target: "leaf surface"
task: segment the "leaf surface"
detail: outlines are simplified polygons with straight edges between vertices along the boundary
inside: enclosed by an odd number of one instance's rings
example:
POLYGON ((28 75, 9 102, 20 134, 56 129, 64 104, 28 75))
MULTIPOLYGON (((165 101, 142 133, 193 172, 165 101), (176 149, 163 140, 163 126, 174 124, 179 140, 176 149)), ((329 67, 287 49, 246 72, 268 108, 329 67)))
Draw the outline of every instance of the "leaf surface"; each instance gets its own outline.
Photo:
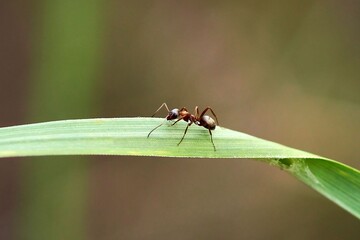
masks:
POLYGON ((335 161, 276 143, 258 138, 250 135, 221 127, 217 127, 213 132, 213 140, 216 147, 215 152, 210 140, 210 136, 207 129, 192 124, 189 129, 182 143, 178 145, 187 124, 182 121, 173 126, 162 118, 138 118, 119 118, 67 120, 32 124, 0 128, 0 157, 16 157, 54 155, 122 155, 145 156, 206 158, 250 158, 264 161, 288 171, 299 179, 360 219, 360 171, 335 161), (163 123, 163 125, 154 131, 149 138, 147 136, 152 129, 163 123))

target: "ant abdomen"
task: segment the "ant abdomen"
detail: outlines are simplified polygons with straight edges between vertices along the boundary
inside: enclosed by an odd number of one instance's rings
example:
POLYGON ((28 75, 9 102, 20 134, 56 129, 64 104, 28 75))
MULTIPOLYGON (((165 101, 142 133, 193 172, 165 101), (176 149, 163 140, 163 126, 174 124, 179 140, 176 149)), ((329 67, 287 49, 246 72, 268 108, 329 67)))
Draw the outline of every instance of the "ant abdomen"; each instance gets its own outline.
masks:
POLYGON ((200 119, 200 123, 199 126, 203 126, 203 127, 208 129, 213 130, 216 128, 216 124, 215 120, 210 117, 211 116, 205 115, 200 119))

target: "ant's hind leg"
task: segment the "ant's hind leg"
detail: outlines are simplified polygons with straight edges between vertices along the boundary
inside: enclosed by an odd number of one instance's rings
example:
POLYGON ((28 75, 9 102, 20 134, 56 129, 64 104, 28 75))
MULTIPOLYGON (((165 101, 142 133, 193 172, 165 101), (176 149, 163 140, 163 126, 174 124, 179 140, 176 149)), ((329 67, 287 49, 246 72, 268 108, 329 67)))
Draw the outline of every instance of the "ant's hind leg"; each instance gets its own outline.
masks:
POLYGON ((201 112, 200 118, 204 116, 207 111, 210 110, 214 117, 215 117, 217 125, 219 125, 219 122, 216 115, 212 109, 213 108, 207 107, 206 107, 202 113, 201 112))
POLYGON ((209 132, 212 145, 213 145, 214 151, 216 151, 216 148, 213 141, 212 133, 210 129, 208 129, 209 132))

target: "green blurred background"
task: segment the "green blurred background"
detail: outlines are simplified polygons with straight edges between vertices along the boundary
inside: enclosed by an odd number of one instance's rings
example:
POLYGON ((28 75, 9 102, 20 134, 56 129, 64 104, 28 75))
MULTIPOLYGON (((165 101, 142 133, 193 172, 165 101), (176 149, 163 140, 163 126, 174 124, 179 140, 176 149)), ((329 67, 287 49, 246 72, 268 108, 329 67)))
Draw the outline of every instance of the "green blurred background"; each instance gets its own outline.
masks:
MULTIPOLYGON (((247 133, 344 162, 359 169, 360 115, 360 1, 340 1, 172 1, 58 0, 26 1, 0 1, 0 126, 4 126, 54 120, 101 117, 150 116, 163 101, 171 107, 213 106, 222 126, 247 133)), ((255 161, 231 159, 186 159, 96 156, 82 157, 65 157, 13 158, 0 160, 0 239, 254 239, 359 239, 360 225, 357 219, 283 171, 255 161)))

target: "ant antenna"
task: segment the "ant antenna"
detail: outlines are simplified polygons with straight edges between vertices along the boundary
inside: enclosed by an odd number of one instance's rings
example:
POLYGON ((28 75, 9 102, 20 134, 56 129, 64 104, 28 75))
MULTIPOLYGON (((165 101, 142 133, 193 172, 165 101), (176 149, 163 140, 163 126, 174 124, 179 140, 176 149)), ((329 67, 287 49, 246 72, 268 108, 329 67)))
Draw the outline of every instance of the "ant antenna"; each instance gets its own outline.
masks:
POLYGON ((151 117, 154 117, 157 112, 165 106, 166 109, 169 113, 170 111, 166 103, 163 103, 155 112, 151 117))

